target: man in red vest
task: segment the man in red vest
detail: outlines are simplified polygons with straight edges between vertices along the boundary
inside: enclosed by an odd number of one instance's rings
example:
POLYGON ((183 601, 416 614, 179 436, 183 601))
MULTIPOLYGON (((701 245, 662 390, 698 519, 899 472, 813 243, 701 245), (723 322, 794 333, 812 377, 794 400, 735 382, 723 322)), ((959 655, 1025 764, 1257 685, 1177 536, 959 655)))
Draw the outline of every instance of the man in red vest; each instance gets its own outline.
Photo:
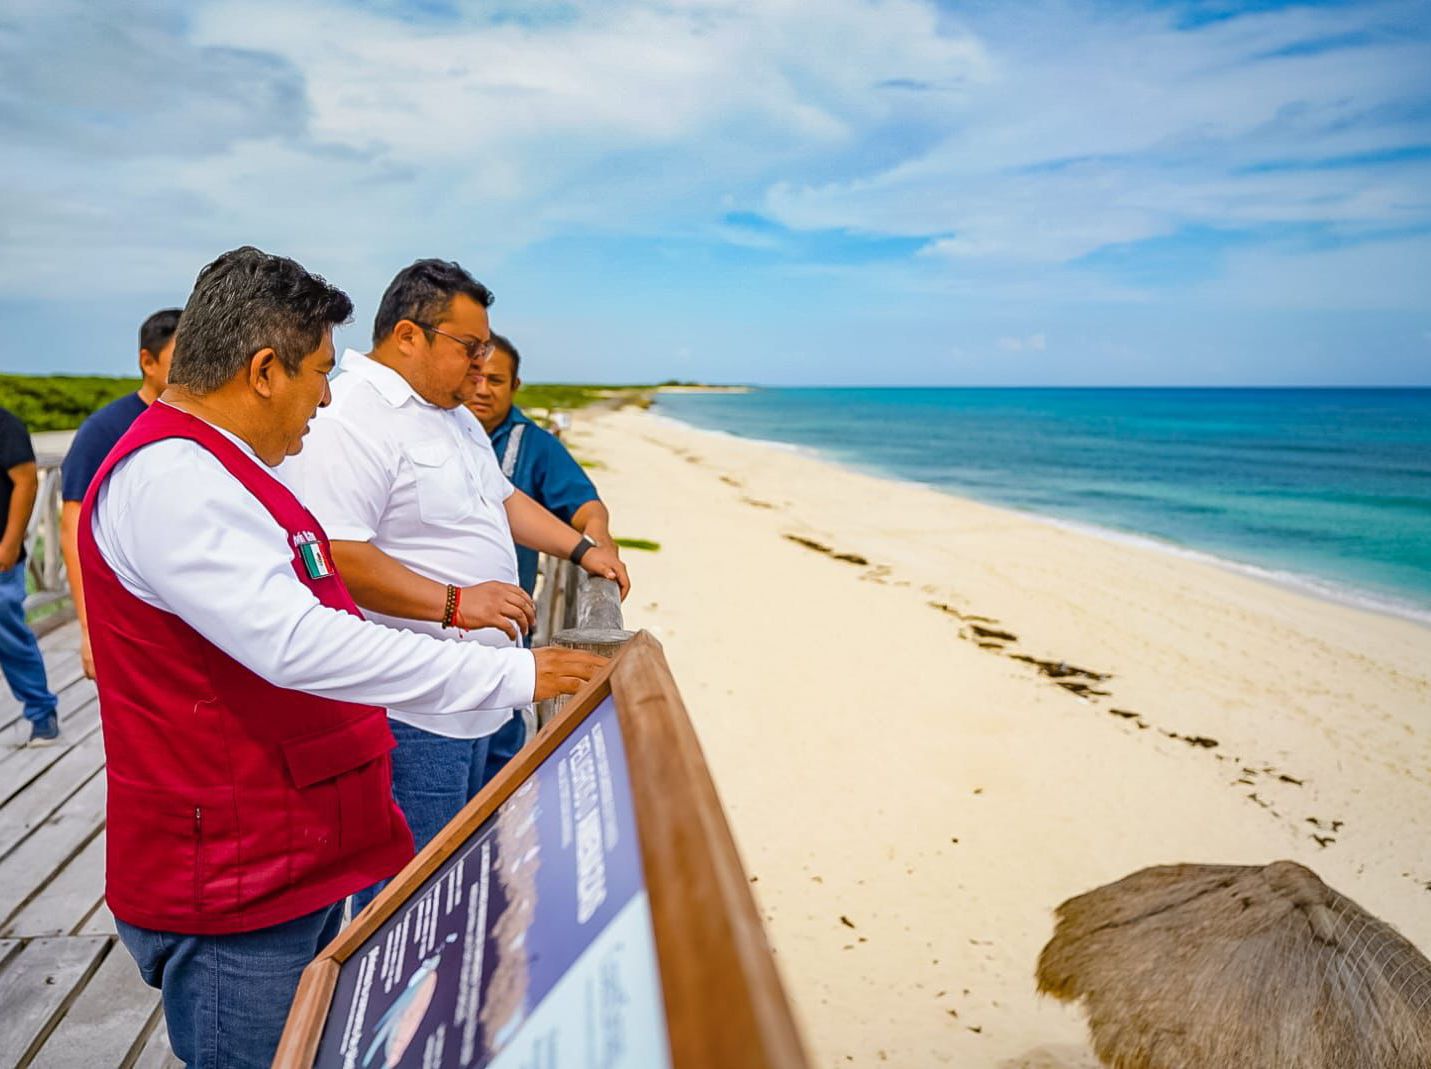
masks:
POLYGON ((392 796, 386 706, 444 711, 502 709, 576 689, 599 669, 602 659, 568 650, 504 648, 449 642, 364 621, 334 568, 324 530, 270 469, 301 450, 309 421, 329 397, 333 328, 352 314, 349 297, 294 262, 247 247, 227 253, 202 270, 181 319, 167 391, 135 421, 98 471, 81 507, 79 548, 108 762, 107 899, 123 940, 148 983, 161 988, 172 1048, 191 1068, 269 1066, 302 969, 337 932, 346 896, 398 871, 413 855, 413 840, 392 796))

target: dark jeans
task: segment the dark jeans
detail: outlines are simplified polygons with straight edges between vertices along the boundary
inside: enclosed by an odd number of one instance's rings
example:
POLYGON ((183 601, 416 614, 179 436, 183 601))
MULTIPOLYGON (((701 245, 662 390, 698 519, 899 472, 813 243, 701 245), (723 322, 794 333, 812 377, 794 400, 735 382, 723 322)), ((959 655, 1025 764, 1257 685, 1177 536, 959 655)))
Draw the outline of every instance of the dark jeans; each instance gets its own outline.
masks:
POLYGON ((25 566, 23 562, 0 573, 0 667, 15 698, 22 703, 25 717, 35 723, 55 712, 57 697, 49 690, 44 663, 36 638, 25 621, 24 609, 25 589, 25 566))
POLYGON ((482 785, 492 781, 504 766, 516 755, 526 742, 526 726, 520 710, 514 710, 512 717, 507 723, 489 738, 488 752, 482 785))
POLYGON ((189 1069, 269 1069, 303 969, 337 935, 342 923, 342 902, 294 920, 246 933, 212 936, 181 935, 141 928, 116 920, 119 937, 135 960, 145 983, 160 989, 171 1046, 189 1069))
MULTIPOLYGON (((484 785, 490 736, 475 738, 453 738, 432 733, 390 718, 389 725, 398 744, 392 752, 393 797, 407 820, 418 851, 434 838, 484 785)), ((352 896, 353 915, 365 907, 388 881, 384 881, 352 896)))

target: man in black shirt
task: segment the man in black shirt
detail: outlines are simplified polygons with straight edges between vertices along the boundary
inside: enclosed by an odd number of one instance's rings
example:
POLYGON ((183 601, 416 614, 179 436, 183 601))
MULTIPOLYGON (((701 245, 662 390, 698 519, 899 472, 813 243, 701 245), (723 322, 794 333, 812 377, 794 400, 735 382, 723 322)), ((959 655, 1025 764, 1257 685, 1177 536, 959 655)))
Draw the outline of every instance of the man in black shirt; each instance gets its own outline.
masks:
POLYGON ((93 660, 90 649, 79 562, 77 525, 82 501, 95 474, 114 446, 134 421, 165 390, 181 309, 171 308, 153 313, 141 326, 139 333, 139 366, 144 380, 137 392, 123 396, 91 414, 80 427, 63 462, 62 487, 61 542, 72 599, 81 627, 81 653, 83 669, 87 677, 94 678, 93 660))
POLYGON ((44 663, 35 637, 25 621, 26 572, 24 539, 38 491, 38 472, 33 447, 27 428, 13 413, 0 407, 0 499, 0 517, 4 518, 3 532, 0 536, 0 668, 31 726, 30 745, 46 745, 55 741, 59 735, 55 695, 49 690, 44 663))

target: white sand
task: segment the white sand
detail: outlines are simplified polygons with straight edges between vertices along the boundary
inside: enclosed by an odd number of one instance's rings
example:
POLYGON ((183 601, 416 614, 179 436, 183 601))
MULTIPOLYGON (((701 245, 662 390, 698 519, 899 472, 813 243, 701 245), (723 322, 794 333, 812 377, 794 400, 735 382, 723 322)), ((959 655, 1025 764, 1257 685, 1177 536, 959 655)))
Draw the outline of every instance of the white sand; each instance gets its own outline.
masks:
POLYGON ((868 477, 791 451, 691 429, 652 414, 632 410, 578 418, 572 438, 611 506, 616 534, 659 541, 660 552, 625 551, 634 581, 626 620, 661 639, 706 750, 816 1065, 1092 1066, 1081 1011, 1036 996, 1032 973, 1059 901, 1154 863, 1300 861, 1428 950, 1431 937, 1431 628, 1316 600, 1204 563, 1106 540, 915 486, 868 477), (1111 674, 1107 697, 1083 700, 1008 655, 1016 652, 1111 674), (936 600, 1018 637, 1003 650, 981 649, 964 621, 930 606, 936 600), (791 533, 868 559, 868 567, 842 562, 785 539, 791 533), (1215 748, 1196 747, 1165 733, 1217 739, 1215 748))

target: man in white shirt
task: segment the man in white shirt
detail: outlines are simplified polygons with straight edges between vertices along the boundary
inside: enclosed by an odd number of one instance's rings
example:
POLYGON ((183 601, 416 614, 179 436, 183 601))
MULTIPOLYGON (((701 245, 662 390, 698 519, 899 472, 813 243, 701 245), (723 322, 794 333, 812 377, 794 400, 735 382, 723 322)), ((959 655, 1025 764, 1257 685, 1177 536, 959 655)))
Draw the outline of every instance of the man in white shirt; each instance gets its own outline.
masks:
POLYGON ((107 760, 107 897, 123 941, 147 982, 161 989, 172 1048, 191 1068, 269 1066, 302 968, 337 933, 346 896, 394 873, 412 856, 412 838, 391 800, 390 733, 382 706, 397 705, 435 716, 510 705, 577 689, 604 662, 572 651, 504 649, 446 642, 364 621, 331 563, 322 527, 270 470, 300 450, 314 411, 328 402, 333 328, 352 313, 347 295, 288 260, 247 247, 225 254, 202 271, 181 319, 168 390, 135 421, 96 474, 80 510, 79 543, 107 760))
MULTIPOLYGON (((507 482, 480 422, 465 407, 480 383, 481 362, 491 352, 490 291, 454 262, 421 259, 399 273, 385 292, 375 319, 372 353, 345 352, 330 404, 314 422, 305 452, 284 464, 283 475, 323 524, 333 542, 334 557, 358 604, 371 620, 451 640, 457 646, 517 647, 536 617, 532 599, 519 585, 513 540, 543 552, 570 557, 587 570, 628 585, 624 566, 610 548, 597 546, 507 482)), ((398 746, 394 754, 394 794, 420 847, 438 833, 482 786, 489 738, 511 715, 485 706, 461 715, 440 717, 396 701, 388 709, 398 746)))

